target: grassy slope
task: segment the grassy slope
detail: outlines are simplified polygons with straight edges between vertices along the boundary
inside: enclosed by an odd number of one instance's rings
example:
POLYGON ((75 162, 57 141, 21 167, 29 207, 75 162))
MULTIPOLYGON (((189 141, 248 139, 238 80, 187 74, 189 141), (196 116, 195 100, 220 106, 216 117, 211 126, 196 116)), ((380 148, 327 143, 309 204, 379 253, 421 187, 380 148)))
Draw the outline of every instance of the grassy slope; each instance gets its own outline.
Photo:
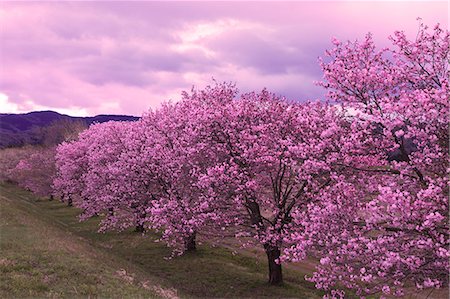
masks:
POLYGON ((42 221, 38 215, 40 207, 36 208, 31 204, 22 207, 26 202, 17 203, 15 199, 9 200, 5 193, 1 191, 0 208, 0 274, 1 278, 0 291, 0 298, 49 297, 86 297, 90 296, 117 297, 130 296, 140 298, 156 298, 155 291, 146 289, 142 285, 135 281, 127 283, 124 273, 116 271, 127 266, 127 261, 121 262, 114 257, 97 250, 84 241, 80 240, 65 230, 46 221, 42 221), (35 213, 30 213, 28 209, 33 209, 35 213))
POLYGON ((225 297, 234 298, 238 297, 255 298, 267 297, 288 298, 319 298, 322 294, 316 290, 312 284, 304 281, 304 273, 291 269, 285 269, 285 286, 275 287, 266 284, 266 264, 264 260, 242 255, 233 255, 229 250, 222 248, 211 248, 205 245, 199 247, 198 252, 168 260, 164 258, 170 255, 170 250, 160 243, 155 243, 156 237, 151 235, 144 237, 132 232, 98 234, 96 219, 79 224, 76 216, 79 211, 74 208, 68 208, 58 201, 40 200, 28 192, 11 185, 0 185, 1 220, 1 253, 0 264, 1 274, 0 297, 47 296, 68 297, 93 295, 103 297, 150 297, 156 295, 167 297, 225 297))

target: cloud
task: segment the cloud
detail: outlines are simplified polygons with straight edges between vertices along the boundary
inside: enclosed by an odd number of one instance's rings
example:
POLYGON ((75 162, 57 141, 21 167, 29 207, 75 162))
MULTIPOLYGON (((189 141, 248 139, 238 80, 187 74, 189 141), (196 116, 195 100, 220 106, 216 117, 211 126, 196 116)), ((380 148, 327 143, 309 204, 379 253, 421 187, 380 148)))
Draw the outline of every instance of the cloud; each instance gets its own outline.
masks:
POLYGON ((151 107, 155 108, 168 99, 178 100, 182 90, 188 90, 193 85, 201 88, 211 83, 212 78, 221 81, 234 81, 242 91, 260 90, 264 87, 297 100, 323 98, 324 92, 312 83, 322 77, 317 60, 329 46, 332 35, 344 40, 360 38, 369 31, 373 32, 378 43, 387 45, 387 36, 402 28, 412 37, 419 27, 415 17, 421 16, 425 23, 432 24, 438 21, 447 26, 447 2, 351 2, 335 1, 329 2, 142 2, 54 2, 1 3, 0 11, 0 53, 1 57, 0 74, 1 111, 24 111, 43 108, 92 115, 102 113, 119 113, 139 115, 151 107))
POLYGON ((2 113, 9 113, 13 114, 22 113, 26 113, 32 111, 39 111, 54 110, 59 113, 74 116, 86 116, 88 115, 87 111, 83 108, 79 107, 75 107, 59 108, 55 109, 54 107, 44 106, 37 104, 31 101, 26 101, 20 105, 10 101, 8 96, 4 94, 0 93, 0 105, 2 108, 2 113))

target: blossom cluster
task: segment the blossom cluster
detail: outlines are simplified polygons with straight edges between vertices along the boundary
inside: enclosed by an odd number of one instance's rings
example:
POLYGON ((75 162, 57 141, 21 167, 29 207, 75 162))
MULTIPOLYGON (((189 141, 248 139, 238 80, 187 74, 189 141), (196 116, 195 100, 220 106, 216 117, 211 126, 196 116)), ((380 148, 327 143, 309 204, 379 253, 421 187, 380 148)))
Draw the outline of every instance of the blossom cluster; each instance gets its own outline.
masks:
POLYGON ((296 247, 303 248, 305 242, 312 245, 321 262, 316 272, 311 279, 320 288, 328 290, 339 284, 356 290, 358 295, 380 294, 384 296, 401 295, 413 284, 417 289, 447 287, 449 277, 449 237, 448 233, 449 163, 449 71, 450 35, 437 25, 431 31, 422 23, 416 41, 409 41, 403 32, 396 32, 391 39, 396 48, 377 50, 369 34, 364 41, 342 43, 335 40, 333 49, 327 52, 328 60, 320 62, 324 72, 324 81, 319 84, 328 89, 330 98, 339 104, 353 124, 349 139, 363 140, 362 147, 349 156, 343 167, 354 171, 355 177, 345 174, 341 184, 322 190, 322 196, 329 197, 332 193, 333 200, 321 200, 307 212, 298 214, 296 225, 306 227, 290 250, 291 259, 297 259, 296 247))

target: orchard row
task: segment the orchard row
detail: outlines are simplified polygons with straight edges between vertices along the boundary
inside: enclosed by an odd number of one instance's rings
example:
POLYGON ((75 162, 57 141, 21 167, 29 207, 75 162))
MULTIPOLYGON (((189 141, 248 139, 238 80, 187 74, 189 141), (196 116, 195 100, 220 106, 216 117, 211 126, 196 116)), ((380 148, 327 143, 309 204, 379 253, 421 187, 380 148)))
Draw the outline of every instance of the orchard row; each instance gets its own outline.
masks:
POLYGON ((449 107, 449 33, 436 26, 432 31, 422 25, 416 40, 410 42, 402 32, 396 32, 392 39, 395 48, 377 50, 370 35, 360 42, 334 42, 334 47, 320 63, 324 73, 324 81, 319 84, 327 89, 330 102, 301 103, 290 101, 269 92, 240 94, 234 85, 225 83, 184 93, 181 101, 167 104, 145 114, 138 122, 111 122, 93 125, 74 140, 63 143, 56 148, 41 151, 24 159, 10 172, 23 186, 41 193, 51 193, 82 209, 81 219, 101 216, 100 230, 123 230, 132 227, 139 231, 157 230, 176 255, 196 248, 196 237, 201 236, 218 243, 225 238, 238 238, 242 245, 260 246, 267 254, 270 284, 282 284, 282 263, 312 257, 321 260, 310 280, 333 297, 344 296, 342 288, 353 289, 359 295, 377 294, 401 296, 411 281, 417 289, 447 287, 449 278, 448 169, 449 144, 448 133, 449 107), (33 180, 27 177, 27 171, 35 176, 39 167, 43 174, 33 180))

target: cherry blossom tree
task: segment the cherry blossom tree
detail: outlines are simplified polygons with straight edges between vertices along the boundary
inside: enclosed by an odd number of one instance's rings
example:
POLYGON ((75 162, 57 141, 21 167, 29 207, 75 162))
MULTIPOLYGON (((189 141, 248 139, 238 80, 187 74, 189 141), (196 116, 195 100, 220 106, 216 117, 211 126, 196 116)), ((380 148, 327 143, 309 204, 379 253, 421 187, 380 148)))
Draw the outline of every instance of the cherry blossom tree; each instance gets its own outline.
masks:
POLYGON ((84 209, 81 219, 86 219, 107 210, 100 229, 124 229, 134 224, 141 230, 146 226, 163 231, 163 238, 178 254, 195 249, 195 238, 198 231, 210 231, 224 222, 217 212, 214 203, 208 203, 197 183, 199 175, 219 157, 207 147, 203 140, 208 132, 204 127, 213 110, 210 104, 229 101, 236 92, 234 86, 223 85, 184 95, 184 100, 179 103, 164 105, 156 111, 147 113, 141 120, 133 124, 113 122, 91 126, 77 141, 60 145, 58 153, 59 180, 55 180, 55 188, 65 193, 68 198, 76 196, 80 198, 78 206, 84 209))
POLYGON ((24 147, 12 148, 7 148, 0 150, 0 182, 13 182, 18 183, 14 179, 12 175, 11 170, 15 168, 20 161, 30 156, 34 151, 34 146, 22 146, 24 147))
POLYGON ((384 295, 402 296, 411 283, 418 289, 447 287, 449 278, 448 171, 449 68, 449 33, 436 26, 430 31, 422 24, 415 41, 410 41, 403 32, 396 32, 391 39, 396 48, 377 50, 370 35, 363 41, 342 43, 335 40, 333 49, 327 52, 328 62, 321 61, 325 81, 320 84, 329 90, 329 98, 341 105, 352 130, 341 141, 343 148, 354 148, 346 153, 348 159, 339 165, 343 183, 322 189, 323 199, 310 206, 307 212, 296 213, 294 223, 303 229, 303 233, 292 236, 296 243, 285 252, 290 259, 297 260, 307 247, 320 258, 320 265, 311 279, 317 287, 332 291, 332 295, 338 296, 343 295, 342 290, 335 290, 338 282, 348 288, 354 288, 359 295, 380 293, 384 295), (398 153, 394 159, 389 156, 394 152, 398 153))
POLYGON ((125 191, 120 187, 123 181, 129 174, 122 172, 123 176, 117 173, 113 167, 125 150, 125 141, 134 123, 126 122, 111 121, 104 123, 92 125, 89 129, 90 133, 87 142, 85 155, 87 156, 87 169, 82 177, 84 183, 84 187, 81 191, 81 200, 78 206, 84 210, 80 219, 85 220, 104 212, 105 216, 101 223, 101 230, 112 229, 122 230, 131 226, 136 225, 138 230, 141 230, 142 225, 132 218, 142 212, 134 206, 134 193, 131 189, 125 191))
POLYGON ((143 231, 143 220, 139 220, 140 216, 147 207, 138 206, 137 198, 145 195, 145 190, 133 189, 128 185, 131 177, 129 171, 134 165, 130 159, 120 164, 122 154, 126 151, 127 140, 134 135, 130 135, 136 123, 110 121, 105 123, 91 125, 88 130, 82 133, 76 141, 59 145, 57 157, 58 177, 54 182, 54 189, 71 205, 74 198, 78 199, 75 205, 83 210, 80 219, 85 220, 100 214, 104 215, 100 227, 101 232, 108 229, 122 230, 134 225, 138 231, 143 231))
POLYGON ((16 182, 20 186, 31 191, 39 196, 48 196, 53 199, 52 183, 56 174, 55 157, 57 144, 63 140, 67 139, 72 139, 84 128, 84 124, 80 122, 62 121, 58 121, 47 127, 40 129, 42 132, 42 146, 28 146, 20 148, 14 148, 3 150, 1 155, 3 171, 1 172, 6 176, 8 180, 16 182))
POLYGON ((402 295, 411 282, 417 289, 447 287, 449 266, 448 205, 448 133, 449 99, 448 87, 449 33, 436 26, 431 33, 422 25, 415 41, 409 41, 403 32, 396 32, 391 39, 396 48, 377 50, 370 34, 362 41, 342 43, 336 40, 321 65, 324 71, 324 82, 319 83, 329 91, 328 96, 333 104, 291 102, 266 91, 239 95, 234 85, 222 84, 184 94, 181 102, 164 104, 161 108, 147 113, 138 122, 131 124, 115 122, 92 126, 75 140, 58 146, 56 156, 57 176, 54 182, 55 191, 84 209, 82 220, 100 214, 104 215, 101 229, 122 229, 133 226, 141 230, 147 227, 161 231, 163 240, 178 254, 195 249, 197 236, 203 235, 210 240, 236 236, 245 244, 261 244, 268 258, 270 284, 281 284, 283 280, 281 262, 302 260, 310 254, 321 261, 310 280, 333 296, 343 296, 342 286, 353 289, 361 296, 369 294, 402 295))
POLYGON ((26 157, 20 160, 14 168, 9 170, 9 173, 12 179, 17 182, 19 186, 31 191, 39 196, 49 196, 52 200, 52 188, 51 186, 56 172, 55 165, 55 147, 50 147, 46 148, 42 147, 33 148, 32 152, 26 157))
POLYGON ((193 90, 190 94, 184 93, 182 101, 174 104, 169 103, 163 106, 159 110, 144 116, 142 122, 147 134, 144 150, 138 154, 147 169, 151 168, 153 185, 152 204, 148 210, 147 217, 150 226, 163 232, 163 239, 174 249, 174 253, 180 254, 187 251, 195 250, 197 234, 207 235, 210 240, 214 237, 223 234, 222 229, 227 225, 228 219, 222 216, 221 211, 230 207, 225 201, 218 201, 206 196, 203 187, 199 185, 199 177, 224 157, 215 152, 208 142, 210 135, 210 125, 213 119, 221 116, 219 107, 233 100, 237 92, 236 88, 230 84, 218 84, 213 87, 208 87, 201 91, 193 90))
POLYGON ((326 159, 340 150, 335 141, 339 133, 340 118, 337 109, 321 103, 301 104, 290 102, 264 90, 260 93, 252 93, 243 95, 222 108, 220 117, 214 120, 210 126, 210 147, 225 158, 222 163, 211 166, 201 180, 201 184, 209 196, 216 201, 228 201, 232 208, 222 212, 221 217, 228 218, 235 236, 250 238, 262 245, 268 258, 269 272, 269 284, 281 284, 283 280, 280 256, 286 238, 291 234, 293 226, 291 222, 294 211, 301 209, 314 199, 317 192, 332 182, 329 168, 326 159))
POLYGON ((148 140, 154 140, 151 129, 145 126, 144 120, 140 120, 132 123, 123 123, 121 127, 116 128, 122 132, 113 132, 116 141, 114 147, 116 152, 109 160, 108 166, 105 170, 105 174, 110 178, 106 181, 111 194, 110 206, 109 208, 111 219, 111 223, 121 224, 122 229, 135 225, 135 232, 145 232, 147 211, 155 197, 157 186, 155 182, 155 178, 152 155, 146 156, 152 152, 146 151, 146 147, 152 143, 148 140))
POLYGON ((84 175, 88 170, 88 158, 87 154, 88 146, 93 139, 93 130, 88 129, 79 134, 78 139, 66 142, 64 142, 57 146, 55 158, 56 164, 56 175, 53 181, 53 186, 54 194, 60 197, 62 201, 67 202, 68 206, 72 206, 74 198, 80 201, 82 193, 85 188, 84 175))

